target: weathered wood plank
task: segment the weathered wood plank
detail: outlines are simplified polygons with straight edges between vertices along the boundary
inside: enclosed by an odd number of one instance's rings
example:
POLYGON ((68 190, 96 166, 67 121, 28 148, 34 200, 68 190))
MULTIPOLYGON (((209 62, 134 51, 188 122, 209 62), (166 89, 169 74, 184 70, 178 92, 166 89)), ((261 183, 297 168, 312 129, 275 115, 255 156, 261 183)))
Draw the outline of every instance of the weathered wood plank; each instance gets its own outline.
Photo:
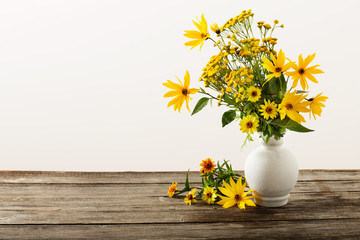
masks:
MULTIPOLYGON (((119 195, 132 196, 133 198, 149 196, 157 197, 166 196, 168 190, 169 184, 18 184, 15 186, 12 184, 0 184, 0 192, 7 194, 3 196, 25 197, 28 196, 38 197, 51 195, 56 196, 88 196, 110 196, 119 195)), ((317 194, 336 192, 358 192, 360 195, 360 181, 319 181, 315 182, 298 182, 292 191, 292 193, 319 193, 317 194)), ((184 187, 183 185, 179 184, 178 189, 184 187)), ((200 186, 195 184, 194 186, 200 186)))
MULTIPOLYGON (((174 181, 182 183, 184 182, 186 172, 58 172, 36 171, 0 171, 0 183, 130 183, 168 183, 174 181)), ((360 170, 300 170, 299 181, 304 181, 343 180, 355 181, 360 179, 360 170)), ((200 177, 199 172, 195 171, 189 173, 189 180, 195 183, 200 181, 200 177)), ((242 171, 238 171, 239 173, 243 173, 242 171)))
POLYGON ((54 193, 45 192, 37 198, 36 193, 25 195, 3 197, 0 209, 0 224, 79 224, 83 223, 104 224, 135 223, 159 223, 210 222, 257 221, 280 220, 327 219, 335 219, 360 218, 360 210, 359 192, 328 192, 323 194, 303 193, 292 194, 289 204, 281 208, 247 208, 244 212, 236 208, 224 209, 216 205, 210 206, 200 203, 188 206, 183 203, 183 198, 173 198, 153 196, 135 197, 111 190, 87 193, 78 189, 78 191, 66 192, 58 191, 54 193))
POLYGON ((261 239, 274 240, 284 239, 291 240, 305 239, 318 240, 340 240, 359 239, 360 233, 359 222, 355 219, 345 219, 340 222, 335 220, 287 221, 249 222, 218 223, 176 224, 132 224, 110 225, 9 225, 0 225, 0 239, 66 239, 70 240, 89 239, 132 239, 136 240, 141 239, 241 239, 257 240, 261 239))

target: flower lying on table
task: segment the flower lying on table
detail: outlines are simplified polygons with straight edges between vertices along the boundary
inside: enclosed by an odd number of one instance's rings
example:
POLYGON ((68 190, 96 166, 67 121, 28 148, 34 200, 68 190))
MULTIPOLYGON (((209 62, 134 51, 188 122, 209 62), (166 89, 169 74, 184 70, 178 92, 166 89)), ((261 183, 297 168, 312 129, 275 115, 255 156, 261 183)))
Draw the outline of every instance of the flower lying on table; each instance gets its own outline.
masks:
POLYGON ((176 188, 177 183, 173 182, 169 188, 168 195, 171 197, 176 196, 185 192, 189 192, 184 199, 185 204, 190 205, 201 200, 207 204, 218 204, 226 208, 232 207, 236 204, 240 209, 245 209, 245 205, 250 206, 256 206, 254 202, 250 199, 257 197, 254 195, 248 195, 254 191, 250 190, 244 192, 246 185, 245 177, 233 172, 231 164, 226 161, 222 164, 217 163, 217 168, 214 162, 209 158, 202 160, 200 174, 201 172, 202 183, 202 187, 191 187, 188 178, 188 172, 186 176, 185 186, 181 191, 176 188), (197 194, 198 189, 199 193, 197 194))

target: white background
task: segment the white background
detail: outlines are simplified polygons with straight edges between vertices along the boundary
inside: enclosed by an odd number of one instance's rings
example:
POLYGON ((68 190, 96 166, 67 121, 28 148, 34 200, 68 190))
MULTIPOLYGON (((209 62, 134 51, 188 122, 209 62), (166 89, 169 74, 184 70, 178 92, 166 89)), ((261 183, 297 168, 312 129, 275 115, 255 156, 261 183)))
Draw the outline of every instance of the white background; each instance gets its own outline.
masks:
MULTIPOLYGON (((201 52, 197 48, 191 51, 184 46, 183 30, 195 29, 191 20, 204 13, 209 24, 216 22, 221 25, 229 18, 237 15, 244 9, 252 9, 255 14, 255 22, 262 20, 272 23, 275 18, 285 25, 285 29, 280 29, 274 34, 279 38, 277 50, 282 48, 288 58, 295 60, 299 54, 317 54, 313 64, 319 64, 325 74, 317 75, 320 84, 309 84, 314 94, 322 92, 329 97, 321 118, 307 122, 306 126, 317 131, 308 134, 290 133, 286 136, 286 146, 291 149, 298 159, 300 168, 360 168, 359 85, 359 0, 329 1, 238 1, 193 0, 91 1, 0 1, 0 170, 60 170, 127 171, 198 170, 201 160, 211 156, 214 160, 230 159, 235 169, 242 169, 247 155, 251 150, 260 144, 256 141, 250 144, 241 152, 240 147, 245 137, 240 131, 237 122, 221 129, 221 116, 225 109, 210 106, 192 118, 184 107, 181 114, 165 107, 169 100, 162 97, 167 90, 162 83, 169 79, 175 82, 175 74, 182 80, 186 70, 190 72, 192 87, 202 87, 198 79, 205 64, 216 51, 210 42, 206 42, 201 52)), ((191 105, 192 109, 200 96, 195 95, 191 105)))

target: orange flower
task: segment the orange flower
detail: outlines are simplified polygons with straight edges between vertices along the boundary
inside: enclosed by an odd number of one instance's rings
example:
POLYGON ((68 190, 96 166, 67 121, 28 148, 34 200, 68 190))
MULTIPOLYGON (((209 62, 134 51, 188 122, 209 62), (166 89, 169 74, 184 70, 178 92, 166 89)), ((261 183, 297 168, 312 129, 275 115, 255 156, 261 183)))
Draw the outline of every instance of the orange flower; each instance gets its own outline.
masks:
POLYGON ((213 172, 215 167, 216 167, 216 166, 215 162, 210 159, 212 158, 207 158, 206 160, 202 160, 202 163, 199 165, 202 166, 201 171, 200 169, 201 175, 202 175, 206 174, 210 172, 213 172))
POLYGON ((168 194, 170 198, 173 197, 174 194, 177 189, 176 187, 177 183, 178 182, 173 182, 171 186, 169 188, 168 194))

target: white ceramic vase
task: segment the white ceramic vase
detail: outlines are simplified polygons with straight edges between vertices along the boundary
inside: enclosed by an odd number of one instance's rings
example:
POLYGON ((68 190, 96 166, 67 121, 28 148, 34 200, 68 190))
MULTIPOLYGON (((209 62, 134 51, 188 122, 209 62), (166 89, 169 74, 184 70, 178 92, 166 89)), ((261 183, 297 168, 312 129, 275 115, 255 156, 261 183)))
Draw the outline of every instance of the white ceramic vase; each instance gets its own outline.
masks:
POLYGON ((258 197, 255 201, 256 204, 267 207, 279 207, 287 204, 291 189, 295 186, 298 176, 298 164, 293 154, 289 150, 282 146, 283 144, 283 138, 276 140, 272 136, 267 144, 261 137, 260 142, 262 145, 252 151, 246 160, 245 165, 245 176, 250 188, 254 189, 255 193, 258 197))

